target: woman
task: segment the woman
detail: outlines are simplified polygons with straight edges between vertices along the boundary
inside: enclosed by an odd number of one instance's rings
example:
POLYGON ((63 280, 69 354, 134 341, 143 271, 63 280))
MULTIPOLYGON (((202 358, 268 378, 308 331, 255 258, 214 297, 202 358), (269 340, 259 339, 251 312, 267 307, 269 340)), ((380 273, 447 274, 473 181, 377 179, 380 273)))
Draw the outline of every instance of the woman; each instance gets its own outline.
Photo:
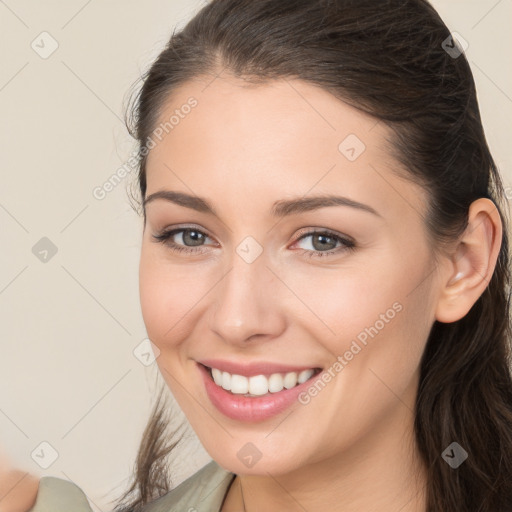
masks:
MULTIPOLYGON (((501 180, 484 138, 472 74, 463 52, 433 8, 424 0, 357 1, 345 0, 213 0, 174 36, 148 72, 133 110, 133 133, 140 146, 139 185, 144 226, 140 267, 140 301, 148 335, 158 349, 159 370, 213 461, 171 492, 166 461, 174 442, 167 441, 165 406, 159 399, 142 440, 133 486, 117 504, 116 511, 274 511, 317 510, 407 512, 512 511, 512 386, 510 370, 510 276, 505 198, 501 180)), ((33 511, 57 510, 57 499, 68 499, 67 510, 90 511, 77 487, 49 477, 42 479, 33 511)))

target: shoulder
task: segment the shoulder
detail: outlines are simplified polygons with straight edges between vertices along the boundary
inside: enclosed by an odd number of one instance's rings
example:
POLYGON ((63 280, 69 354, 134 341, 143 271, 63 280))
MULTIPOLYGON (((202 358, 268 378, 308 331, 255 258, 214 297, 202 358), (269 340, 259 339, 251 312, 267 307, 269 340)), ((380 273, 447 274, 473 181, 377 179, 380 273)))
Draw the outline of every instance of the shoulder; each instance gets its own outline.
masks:
MULTIPOLYGON (((236 475, 219 466, 214 460, 205 466, 168 493, 144 507, 143 512, 215 512, 219 511, 225 496, 236 475)), ((28 512, 93 512, 85 494, 78 486, 70 481, 55 477, 45 476, 40 479, 36 500, 33 506, 28 512)))
POLYGON ((213 460, 171 491, 143 508, 143 512, 218 512, 221 506, 228 489, 236 475, 224 469, 213 460))
POLYGON ((92 512, 91 508, 84 492, 75 484, 69 481, 55 477, 45 476, 40 479, 36 500, 33 506, 28 512, 92 512))

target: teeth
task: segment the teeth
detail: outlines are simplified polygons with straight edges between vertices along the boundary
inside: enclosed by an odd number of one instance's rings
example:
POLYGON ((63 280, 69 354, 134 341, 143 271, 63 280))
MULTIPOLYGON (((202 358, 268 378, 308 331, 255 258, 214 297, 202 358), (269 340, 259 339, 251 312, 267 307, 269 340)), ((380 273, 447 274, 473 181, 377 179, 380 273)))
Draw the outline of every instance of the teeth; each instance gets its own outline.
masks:
POLYGON ((231 387, 230 389, 232 393, 239 394, 245 394, 249 392, 250 385, 248 379, 242 376, 234 374, 236 375, 231 375, 231 387))
POLYGON ((272 374, 268 380, 268 387, 269 391, 273 393, 281 391, 284 387, 283 380, 283 378, 281 374, 272 374))
POLYGON ((313 369, 309 369, 301 372, 298 377, 298 383, 301 384, 303 383, 313 376, 314 372, 314 370, 313 369))
MULTIPOLYGON (((265 376, 261 375, 252 376, 248 379, 249 387, 249 393, 253 395, 263 395, 268 393, 269 389, 269 384, 268 380, 265 376)), ((241 378, 247 380, 246 376, 241 378)))
POLYGON ((218 386, 222 386, 222 372, 219 370, 215 368, 212 368, 211 370, 214 381, 218 386))
POLYGON ((235 374, 232 375, 227 372, 224 372, 215 368, 211 368, 211 373, 215 384, 234 394, 241 394, 251 396, 260 396, 269 393, 276 393, 281 391, 285 388, 290 389, 305 382, 313 376, 315 372, 313 369, 304 370, 299 373, 295 372, 290 372, 283 375, 279 373, 272 374, 268 377, 261 375, 247 377, 235 374))
POLYGON ((284 380, 284 387, 288 389, 290 389, 293 387, 297 384, 297 377, 298 377, 296 372, 290 372, 285 375, 284 380))
POLYGON ((231 376, 230 374, 226 372, 222 372, 222 381, 221 385, 225 390, 230 391, 231 387, 231 376))

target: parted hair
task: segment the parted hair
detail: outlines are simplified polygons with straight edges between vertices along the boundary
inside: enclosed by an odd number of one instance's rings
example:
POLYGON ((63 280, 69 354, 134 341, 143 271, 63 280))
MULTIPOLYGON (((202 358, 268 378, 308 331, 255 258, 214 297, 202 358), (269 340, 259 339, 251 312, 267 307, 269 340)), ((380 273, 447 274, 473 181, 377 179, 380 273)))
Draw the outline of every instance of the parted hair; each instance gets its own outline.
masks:
MULTIPOLYGON (((425 188, 429 199, 425 222, 433 247, 440 253, 447 244, 459 238, 467 226, 469 205, 477 198, 485 197, 495 202, 504 225, 503 239, 495 270, 484 292, 465 316, 454 323, 433 323, 421 362, 419 387, 415 407, 414 436, 427 468, 427 512, 512 512, 512 411, 509 216, 505 190, 484 135, 472 72, 463 52, 446 51, 458 47, 435 9, 425 0, 211 0, 182 29, 174 31, 168 43, 141 78, 142 85, 132 97, 125 116, 128 129, 142 150, 171 94, 192 79, 225 71, 256 84, 292 77, 323 88, 336 97, 391 127, 391 150, 406 171, 406 177, 425 188), (468 458, 455 471, 442 458, 443 451, 455 440, 468 452, 468 458)), ((141 442, 130 487, 118 501, 115 512, 138 512, 146 504, 168 492, 173 486, 169 456, 177 442, 175 432, 169 430, 168 408, 159 393, 141 442)), ((136 189, 141 201, 146 195, 146 152, 140 152, 136 189)))

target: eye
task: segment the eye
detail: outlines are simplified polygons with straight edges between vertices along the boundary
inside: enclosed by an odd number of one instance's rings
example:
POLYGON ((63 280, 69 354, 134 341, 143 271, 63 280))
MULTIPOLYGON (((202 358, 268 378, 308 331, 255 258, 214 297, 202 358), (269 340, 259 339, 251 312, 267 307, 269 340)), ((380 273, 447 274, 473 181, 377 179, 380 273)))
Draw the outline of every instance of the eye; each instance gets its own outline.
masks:
MULTIPOLYGON (((356 249, 355 242, 347 237, 343 237, 328 230, 323 229, 304 232, 295 240, 294 245, 310 238, 311 240, 307 244, 303 244, 307 247, 302 249, 302 253, 308 257, 323 257, 341 253, 343 251, 356 249)), ((206 233, 194 227, 184 227, 180 228, 168 229, 157 234, 152 235, 153 241, 165 244, 172 251, 178 253, 201 254, 205 252, 205 241, 210 238, 206 233)))
POLYGON ((303 234, 295 241, 294 245, 309 238, 311 240, 304 244, 303 254, 309 257, 322 257, 329 256, 340 253, 347 250, 353 251, 356 247, 354 241, 346 237, 341 236, 328 230, 313 230, 303 234))
POLYGON ((187 227, 185 228, 177 228, 163 231, 155 235, 152 235, 153 240, 164 244, 169 247, 172 251, 178 252, 195 253, 199 254, 205 252, 201 247, 204 247, 204 241, 210 237, 202 231, 193 227, 187 227))

